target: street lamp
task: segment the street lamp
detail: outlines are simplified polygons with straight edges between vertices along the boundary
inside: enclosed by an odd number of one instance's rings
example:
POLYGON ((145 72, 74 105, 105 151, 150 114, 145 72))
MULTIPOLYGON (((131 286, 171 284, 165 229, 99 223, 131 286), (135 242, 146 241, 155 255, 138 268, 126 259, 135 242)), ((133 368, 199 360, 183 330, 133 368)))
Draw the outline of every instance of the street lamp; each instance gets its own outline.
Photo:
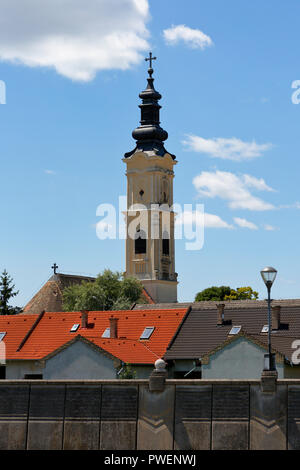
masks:
POLYGON ((271 351, 271 331, 272 327, 271 322, 271 298, 270 294, 271 292, 271 288, 275 280, 277 274, 277 270, 272 267, 267 267, 261 270, 261 275, 264 282, 267 288, 268 292, 268 354, 265 355, 265 365, 264 370, 276 370, 276 366, 274 356, 271 351))

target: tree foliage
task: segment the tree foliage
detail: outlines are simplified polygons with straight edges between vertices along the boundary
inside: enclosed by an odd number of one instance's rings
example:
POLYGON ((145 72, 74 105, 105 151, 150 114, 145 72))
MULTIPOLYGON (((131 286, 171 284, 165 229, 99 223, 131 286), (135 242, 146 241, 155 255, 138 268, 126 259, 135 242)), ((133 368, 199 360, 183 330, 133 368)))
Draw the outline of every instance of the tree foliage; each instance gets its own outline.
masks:
POLYGON ((224 300, 257 300, 259 295, 258 292, 254 291, 250 286, 246 287, 242 287, 235 289, 237 290, 231 289, 230 295, 225 295, 224 300))
POLYGON ((248 299, 250 300, 254 300, 258 299, 258 293, 250 287, 240 287, 236 289, 233 289, 228 286, 221 286, 219 287, 213 286, 208 288, 207 288, 196 294, 195 301, 213 301, 236 300, 244 300, 248 299))
POLYGON ((113 272, 108 269, 99 274, 94 282, 84 281, 81 284, 68 287, 63 292, 63 307, 64 311, 94 310, 120 310, 129 309, 133 303, 138 301, 142 293, 143 287, 140 281, 134 278, 125 278, 118 272, 113 272))
POLYGON ((14 291, 15 287, 13 280, 5 269, 0 276, 0 315, 4 315, 13 314, 19 313, 21 309, 17 307, 13 307, 9 305, 10 299, 14 297, 18 294, 18 291, 14 291))
POLYGON ((208 288, 207 288, 196 294, 195 301, 223 301, 226 295, 230 295, 232 289, 228 286, 224 286, 216 287, 218 286, 213 286, 208 288))
POLYGON ((118 377, 120 379, 135 379, 136 377, 136 372, 132 367, 130 364, 126 363, 120 370, 118 377))

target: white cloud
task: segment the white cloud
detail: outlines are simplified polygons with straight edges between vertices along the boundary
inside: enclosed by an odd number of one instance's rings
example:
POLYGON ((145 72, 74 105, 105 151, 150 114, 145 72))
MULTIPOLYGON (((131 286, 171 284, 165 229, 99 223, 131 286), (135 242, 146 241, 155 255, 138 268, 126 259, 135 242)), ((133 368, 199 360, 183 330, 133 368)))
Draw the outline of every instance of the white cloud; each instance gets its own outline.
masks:
POLYGON ((267 185, 263 179, 263 178, 258 179, 258 178, 252 176, 247 174, 246 173, 243 177, 244 182, 247 187, 252 187, 258 190, 263 191, 269 191, 273 192, 275 190, 274 189, 267 185))
POLYGON ((0 33, 0 60, 18 63, 33 67, 52 67, 60 74, 74 80, 87 81, 92 80, 98 70, 113 69, 126 69, 142 60, 141 52, 148 51, 149 47, 147 40, 149 34, 146 27, 146 23, 149 17, 149 9, 148 0, 71 0, 21 0, 1 0, 0 33))
POLYGON ((294 209, 292 208, 300 209, 300 202, 296 201, 298 202, 296 202, 292 204, 284 204, 279 206, 280 209, 287 209, 291 208, 294 209))
POLYGON ((269 231, 273 231, 277 230, 277 228, 269 224, 266 224, 263 226, 264 230, 269 231))
MULTIPOLYGON (((218 216, 213 214, 211 214, 204 212, 204 228, 222 228, 231 229, 234 227, 229 224, 218 216)), ((181 213, 176 218, 176 225, 183 225, 185 224, 190 225, 197 223, 202 223, 202 214, 197 215, 195 211, 185 211, 181 213)))
POLYGON ((193 29, 184 25, 177 25, 163 31, 163 33, 165 40, 168 45, 175 45, 179 42, 182 41, 187 45, 192 48, 198 48, 203 49, 213 45, 213 42, 210 37, 205 34, 199 29, 193 29))
POLYGON ((232 138, 219 138, 207 139, 194 135, 187 135, 185 140, 182 143, 186 146, 188 150, 200 153, 208 154, 212 157, 236 161, 249 160, 261 156, 264 151, 269 150, 273 145, 269 143, 263 144, 257 144, 254 140, 251 142, 246 142, 234 137, 232 138))
POLYGON ((193 183, 200 196, 212 198, 219 197, 227 201, 230 208, 233 209, 244 209, 256 211, 262 211, 274 209, 273 205, 255 196, 249 191, 248 187, 254 187, 258 189, 271 191, 273 189, 266 185, 263 179, 258 179, 248 175, 244 175, 238 176, 232 173, 223 171, 209 172, 204 171, 193 179, 193 183))
POLYGON ((243 218, 235 217, 234 220, 235 223, 239 226, 243 228, 247 228, 251 230, 258 230, 258 226, 253 223, 243 218))
POLYGON ((57 173, 55 171, 48 169, 46 169, 43 171, 47 174, 51 175, 55 175, 57 173))

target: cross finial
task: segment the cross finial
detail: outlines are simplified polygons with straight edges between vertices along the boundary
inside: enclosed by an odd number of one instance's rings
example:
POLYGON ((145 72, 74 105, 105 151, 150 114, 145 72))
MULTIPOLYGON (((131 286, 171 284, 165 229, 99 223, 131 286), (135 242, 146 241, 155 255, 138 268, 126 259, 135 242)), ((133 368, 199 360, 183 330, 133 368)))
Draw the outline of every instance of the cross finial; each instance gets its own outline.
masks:
POLYGON ((150 68, 149 66, 148 72, 151 78, 153 72, 152 65, 152 61, 157 59, 156 57, 152 57, 152 52, 149 52, 149 57, 145 58, 145 61, 149 61, 150 68))
POLYGON ((54 274, 56 274, 56 270, 58 269, 58 266, 55 262, 51 267, 52 270, 53 268, 54 274))

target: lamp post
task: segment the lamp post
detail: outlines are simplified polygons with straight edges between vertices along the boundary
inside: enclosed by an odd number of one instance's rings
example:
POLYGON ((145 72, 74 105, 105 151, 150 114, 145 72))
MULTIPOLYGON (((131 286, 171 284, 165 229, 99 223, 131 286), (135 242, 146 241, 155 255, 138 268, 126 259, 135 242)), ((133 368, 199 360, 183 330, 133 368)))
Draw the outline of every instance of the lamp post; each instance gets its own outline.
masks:
POLYGON ((268 294, 268 354, 265 355, 265 365, 264 370, 276 370, 275 359, 274 361, 274 356, 271 351, 271 331, 272 327, 271 322, 271 288, 275 280, 277 274, 277 270, 272 267, 267 267, 261 270, 261 275, 264 282, 267 288, 268 294))

